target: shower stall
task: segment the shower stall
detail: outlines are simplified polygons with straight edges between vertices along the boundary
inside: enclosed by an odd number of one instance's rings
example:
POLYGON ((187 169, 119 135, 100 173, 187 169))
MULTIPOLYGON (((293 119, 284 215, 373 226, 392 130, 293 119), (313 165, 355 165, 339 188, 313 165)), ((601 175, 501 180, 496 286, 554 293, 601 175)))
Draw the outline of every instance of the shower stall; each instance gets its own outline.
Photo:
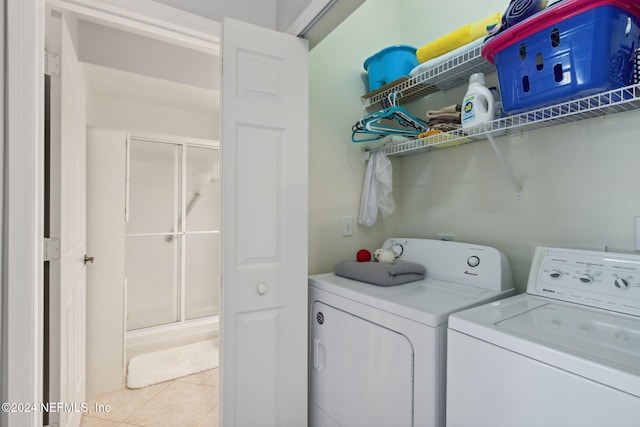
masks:
POLYGON ((215 143, 164 140, 160 138, 146 138, 130 136, 127 145, 125 208, 125 270, 126 346, 127 358, 140 353, 211 338, 217 336, 220 274, 220 231, 221 197, 219 145, 215 143))

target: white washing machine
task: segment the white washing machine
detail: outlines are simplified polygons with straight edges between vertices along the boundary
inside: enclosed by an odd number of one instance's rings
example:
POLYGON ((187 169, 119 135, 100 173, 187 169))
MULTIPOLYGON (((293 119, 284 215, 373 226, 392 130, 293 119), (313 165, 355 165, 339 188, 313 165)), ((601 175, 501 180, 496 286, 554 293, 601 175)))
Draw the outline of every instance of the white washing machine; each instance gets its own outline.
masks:
POLYGON ((426 279, 387 288, 337 276, 332 273, 309 276, 310 317, 310 359, 309 422, 312 427, 364 427, 443 426, 445 411, 445 377, 447 317, 453 312, 510 296, 514 293, 510 268, 506 257, 494 248, 470 244, 432 240, 395 238, 387 240, 382 247, 392 250, 403 260, 421 263, 426 267, 426 279))
POLYGON ((528 281, 526 293, 452 315, 449 321, 447 379, 447 426, 581 426, 640 426, 640 256, 614 253, 538 247, 535 253, 528 281))

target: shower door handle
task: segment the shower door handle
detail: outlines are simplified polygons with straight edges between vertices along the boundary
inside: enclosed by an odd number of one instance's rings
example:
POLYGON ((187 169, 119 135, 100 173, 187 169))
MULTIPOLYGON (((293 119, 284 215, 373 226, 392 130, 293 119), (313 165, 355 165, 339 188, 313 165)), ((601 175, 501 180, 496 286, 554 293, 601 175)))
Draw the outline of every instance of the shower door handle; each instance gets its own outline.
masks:
POLYGON ((88 263, 93 263, 94 261, 94 257, 90 257, 85 254, 84 257, 84 265, 86 265, 88 263))

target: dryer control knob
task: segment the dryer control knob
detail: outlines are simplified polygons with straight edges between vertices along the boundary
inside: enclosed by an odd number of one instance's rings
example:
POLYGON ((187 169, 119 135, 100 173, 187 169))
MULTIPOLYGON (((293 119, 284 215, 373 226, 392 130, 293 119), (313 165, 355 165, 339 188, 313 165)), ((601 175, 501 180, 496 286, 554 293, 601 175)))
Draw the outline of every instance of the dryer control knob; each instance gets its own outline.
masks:
POLYGON ((467 264, 471 267, 476 267, 479 265, 480 261, 479 257, 474 255, 475 256, 470 256, 467 260, 467 264))
POLYGON ((623 278, 616 278, 614 282, 614 286, 619 289, 624 290, 625 290, 629 289, 630 285, 629 281, 627 279, 623 278))
POLYGON ((592 276, 588 274, 580 274, 578 277, 581 283, 586 284, 590 284, 594 281, 593 276, 592 276))

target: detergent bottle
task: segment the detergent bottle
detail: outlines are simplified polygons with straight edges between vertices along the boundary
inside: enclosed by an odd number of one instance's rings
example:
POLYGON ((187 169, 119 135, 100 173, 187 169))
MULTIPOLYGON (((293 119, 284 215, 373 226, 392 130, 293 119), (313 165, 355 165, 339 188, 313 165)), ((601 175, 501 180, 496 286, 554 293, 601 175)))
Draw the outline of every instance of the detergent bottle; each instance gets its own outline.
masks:
MULTIPOLYGON (((467 130, 473 128, 472 132, 486 129, 482 125, 494 120, 495 110, 495 101, 492 93, 485 85, 485 80, 483 72, 470 75, 469 86, 463 100, 461 116, 462 129, 467 130)), ((483 136, 478 135, 479 139, 483 136)))

